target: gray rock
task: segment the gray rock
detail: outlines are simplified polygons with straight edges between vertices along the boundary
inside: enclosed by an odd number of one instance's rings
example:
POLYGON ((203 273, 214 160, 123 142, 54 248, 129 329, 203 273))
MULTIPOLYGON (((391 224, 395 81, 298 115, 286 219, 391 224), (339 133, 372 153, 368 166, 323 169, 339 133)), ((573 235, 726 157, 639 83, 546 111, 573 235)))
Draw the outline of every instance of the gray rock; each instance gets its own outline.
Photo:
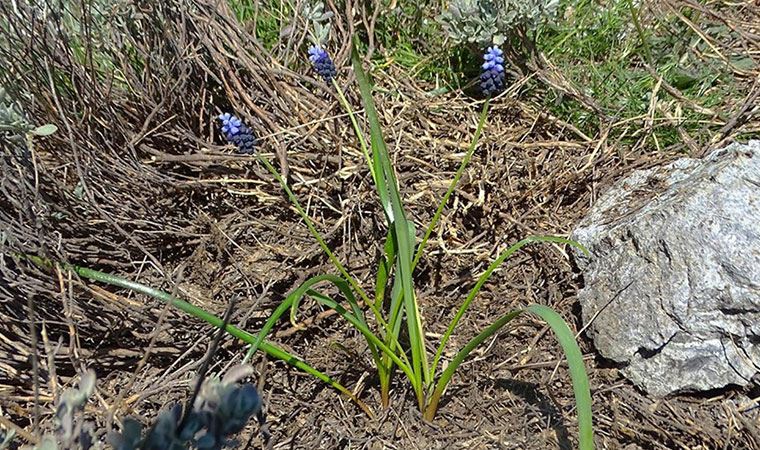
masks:
POLYGON ((618 182, 599 199, 571 236, 589 249, 591 258, 576 252, 578 265, 584 273, 585 286, 579 294, 583 318, 598 350, 605 357, 625 365, 623 373, 635 384, 651 394, 659 396, 681 391, 703 391, 733 385, 748 385, 760 371, 760 141, 751 141, 746 145, 736 144, 714 152, 702 160, 684 158, 662 167, 636 172, 618 182))

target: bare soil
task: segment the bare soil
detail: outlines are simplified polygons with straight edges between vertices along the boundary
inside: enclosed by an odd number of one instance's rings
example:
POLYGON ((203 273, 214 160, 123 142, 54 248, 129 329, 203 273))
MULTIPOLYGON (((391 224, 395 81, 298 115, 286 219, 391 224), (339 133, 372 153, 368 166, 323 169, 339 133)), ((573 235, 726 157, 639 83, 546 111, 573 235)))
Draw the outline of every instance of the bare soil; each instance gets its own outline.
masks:
MULTIPOLYGON (((129 85, 142 87, 141 98, 84 90, 93 80, 85 65, 74 79, 83 103, 53 93, 26 74, 27 88, 49 102, 35 105, 38 116, 58 123, 61 132, 28 148, 4 141, 0 231, 0 416, 28 440, 37 416, 43 421, 54 413, 52 401, 87 366, 98 372, 98 393, 86 412, 105 429, 128 414, 147 420, 170 403, 186 399, 214 329, 150 298, 83 280, 63 269, 42 271, 10 252, 36 253, 114 273, 169 291, 221 316, 231 298, 238 301, 230 323, 255 333, 286 294, 309 276, 332 271, 330 265, 271 176, 250 157, 239 156, 222 144, 212 121, 218 110, 238 110, 261 137, 260 150, 278 164, 335 252, 362 284, 371 287, 385 229, 364 162, 347 120, 327 87, 284 67, 270 67, 265 53, 255 53, 257 43, 242 38, 224 54, 219 46, 231 14, 200 1, 155 37, 172 36, 159 50, 172 68, 124 74, 129 85), (191 23, 206 23, 201 34, 191 23), (34 408, 35 385, 40 407, 34 408)), ((271 339, 354 390, 376 413, 375 419, 319 381, 280 362, 255 358, 274 449, 568 449, 576 446, 577 427, 572 388, 561 351, 550 330, 537 318, 522 316, 474 354, 453 379, 434 422, 425 423, 403 378, 394 379, 391 409, 381 410, 375 373, 363 338, 339 319, 307 302, 301 312, 302 330, 281 322, 271 339)), ((516 88, 495 100, 480 144, 429 245, 417 274, 417 290, 431 347, 435 345, 469 289, 501 249, 531 234, 568 234, 598 196, 617 179, 633 171, 689 155, 687 145, 655 151, 644 145, 623 146, 599 137, 591 139, 546 114, 516 88)), ((600 358, 583 332, 579 337, 591 381, 597 446, 603 449, 760 449, 760 417, 756 387, 654 399, 627 382, 615 365, 600 358)), ((458 92, 429 97, 427 90, 393 68, 375 72, 376 96, 405 201, 420 234, 424 230, 474 134, 480 103, 458 92)), ((576 294, 584 284, 566 247, 534 244, 513 257, 488 283, 453 336, 447 357, 502 313, 532 302, 556 308, 576 332, 582 328, 576 294)), ((218 373, 241 360, 246 348, 232 337, 225 337, 211 370, 218 373)), ((254 449, 263 445, 253 424, 242 436, 254 449)), ((349 69, 342 69, 338 77, 349 92, 356 91, 349 69)), ((159 16, 183 5, 149 3, 159 16)), ((346 68, 346 45, 334 53, 340 66, 346 68)), ((152 42, 149 35, 133 44, 143 50, 152 42)))

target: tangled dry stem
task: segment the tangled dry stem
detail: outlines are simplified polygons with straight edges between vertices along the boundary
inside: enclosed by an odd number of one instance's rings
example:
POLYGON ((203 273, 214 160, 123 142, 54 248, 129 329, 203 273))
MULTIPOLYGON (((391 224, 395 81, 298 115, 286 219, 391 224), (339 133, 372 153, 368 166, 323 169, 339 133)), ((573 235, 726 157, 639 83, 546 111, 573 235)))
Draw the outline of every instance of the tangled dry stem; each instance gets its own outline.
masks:
MULTIPOLYGON (((221 110, 240 113, 260 138, 262 150, 276 160, 332 247, 353 273, 369 286, 383 228, 361 154, 334 95, 298 61, 306 46, 306 24, 294 18, 291 31, 269 50, 250 31, 238 25, 226 3, 198 0, 149 0, 135 6, 125 1, 111 32, 120 39, 99 40, 88 24, 98 19, 92 10, 79 12, 82 34, 73 33, 59 17, 42 17, 32 8, 0 2, 0 16, 21 18, 0 26, 0 82, 22 100, 29 117, 58 124, 60 133, 27 146, 3 140, 0 212, 0 407, 24 428, 35 402, 47 406, 84 366, 96 364, 104 384, 98 398, 117 418, 135 411, 157 411, 163 398, 185 398, 212 331, 143 298, 81 282, 64 269, 47 273, 11 255, 21 251, 114 272, 169 290, 219 314, 234 294, 242 297, 231 323, 256 330, 284 293, 310 275, 323 271, 324 258, 266 172, 221 146, 212 120, 221 110), (28 300, 34 304, 33 324, 41 339, 31 340, 28 300), (35 354, 41 376, 31 376, 35 354)), ((495 102, 484 138, 447 211, 420 267, 421 297, 431 333, 441 333, 452 306, 502 246, 531 234, 567 233, 604 186, 625 173, 678 157, 680 148, 654 153, 639 145, 624 149, 608 140, 609 130, 592 137, 553 117, 520 95, 525 78, 495 102)), ((441 411, 454 433, 419 425, 400 408, 371 424, 337 405, 318 383, 300 381, 277 370, 268 380, 279 392, 270 395, 271 417, 282 444, 297 435, 303 448, 338 446, 346 431, 358 442, 393 442, 394 431, 386 432, 382 420, 389 419, 407 442, 428 442, 432 447, 458 441, 487 446, 521 433, 541 449, 556 439, 540 434, 558 428, 525 421, 543 414, 525 415, 496 380, 455 380, 466 400, 454 400, 441 411), (475 432, 462 411, 488 418, 495 425, 475 432), (345 428, 323 433, 324 414, 345 428), (317 408, 303 406, 308 401, 332 406, 317 408), (494 407, 506 412, 494 418, 494 407)), ((426 88, 392 68, 374 73, 386 92, 377 99, 407 204, 420 229, 428 222, 474 131, 478 105, 459 94, 430 97, 426 88)), ((613 369, 593 366, 603 438, 619 442, 752 442, 755 429, 741 424, 741 412, 691 401, 674 401, 662 410, 621 382, 613 369), (732 425, 691 429, 682 423, 711 420, 732 425)), ((561 248, 531 249, 500 274, 462 329, 473 333, 498 313, 527 300, 553 305, 573 321, 573 295, 579 284, 561 248)), ((342 373, 362 392, 364 375, 356 369, 367 355, 353 355, 347 363, 328 346, 308 346, 312 334, 353 340, 316 310, 306 330, 281 328, 276 336, 315 364, 342 373)), ((529 322, 514 332, 531 345, 501 348, 498 370, 545 382, 533 369, 553 366, 560 356, 536 338, 543 326, 529 322)), ((350 38, 359 26, 371 30, 380 12, 363 4, 326 2, 336 17, 332 54, 338 67, 346 67, 350 38)), ((726 127, 720 141, 757 126, 749 117, 754 89, 726 127)), ((472 361, 472 372, 491 373, 490 347, 472 361)), ((570 408, 567 384, 549 404, 570 408)), ((241 354, 237 345, 226 339, 221 350, 241 354)), ((349 86, 352 77, 343 70, 337 77, 349 86)), ((508 392, 534 391, 512 383, 508 392)), ((748 25, 732 20, 729 25, 745 31, 748 25)), ((466 335, 454 337, 453 347, 466 341, 466 335)))

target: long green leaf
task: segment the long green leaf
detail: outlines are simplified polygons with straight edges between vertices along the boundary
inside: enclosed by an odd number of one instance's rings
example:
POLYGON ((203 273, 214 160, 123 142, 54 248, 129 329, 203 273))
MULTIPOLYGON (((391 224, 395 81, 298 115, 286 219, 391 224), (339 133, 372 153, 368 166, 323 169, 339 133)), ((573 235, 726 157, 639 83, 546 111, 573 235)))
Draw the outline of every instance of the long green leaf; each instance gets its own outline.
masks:
POLYGON ((347 112, 360 144, 362 152, 367 162, 373 180, 376 184, 376 171, 375 166, 370 155, 364 134, 359 125, 354 112, 335 78, 332 79, 333 86, 336 90, 340 101, 342 105, 347 112))
MULTIPOLYGON (((384 374, 385 368, 383 365, 383 357, 377 347, 372 340, 366 339, 368 347, 370 350, 373 361, 380 375, 384 374)), ((368 331, 369 329, 363 316, 363 312, 355 302, 352 305, 353 312, 352 317, 362 324, 368 331)), ((308 290, 306 294, 319 302, 325 304, 321 301, 325 299, 335 302, 335 301, 317 291, 312 290, 308 290)), ((346 312, 346 314, 352 314, 347 312, 346 312)))
MULTIPOLYGON (((206 322, 215 327, 220 328, 224 323, 222 319, 202 309, 176 297, 168 293, 121 277, 80 266, 60 263, 60 266, 66 270, 70 270, 85 278, 138 292, 168 303, 186 313, 206 322)), ((271 357, 278 359, 321 380, 333 388, 346 395, 353 401, 370 417, 375 417, 370 408, 349 390, 327 375, 317 370, 295 356, 267 341, 259 342, 259 348, 271 357)), ((248 344, 254 344, 257 340, 255 336, 232 325, 227 324, 224 329, 229 334, 248 344)), ((26 259, 43 268, 52 269, 55 264, 51 261, 34 255, 16 254, 20 257, 26 259)))
MULTIPOLYGON (((367 339, 367 343, 381 376, 383 376, 387 366, 386 359, 395 362, 394 355, 389 355, 389 349, 399 345, 394 339, 390 346, 384 343, 380 349, 375 342, 382 342, 370 331, 364 318, 364 314, 353 295, 347 282, 337 275, 325 274, 315 276, 307 280, 289 294, 270 316, 260 331, 255 341, 246 355, 246 360, 256 351, 276 324, 287 311, 291 310, 291 322, 295 323, 295 313, 301 299, 307 295, 324 304, 327 298, 329 305, 338 305, 335 301, 312 289, 316 285, 323 282, 329 282, 336 286, 346 299, 351 308, 352 312, 347 312, 344 308, 336 309, 341 315, 364 334, 367 339), (371 338, 367 333, 372 334, 371 338)), ((401 361, 404 367, 410 367, 405 355, 401 354, 401 361)))
POLYGON ((439 401, 455 371, 478 345, 480 345, 483 341, 497 332, 505 325, 524 311, 516 310, 504 315, 471 340, 457 353, 441 375, 436 385, 432 395, 424 411, 424 417, 428 420, 432 420, 437 410, 439 401))
POLYGON ((574 335, 562 317, 550 308, 542 305, 531 305, 525 310, 539 316, 551 327, 565 354, 567 360, 572 381, 578 416, 579 428, 579 450, 593 450, 594 446, 593 435, 592 404, 589 381, 586 372, 583 357, 574 335))
MULTIPOLYGON (((390 297, 388 327, 386 330, 386 345, 394 349, 392 340, 398 343, 402 322, 400 319, 403 308, 403 298, 399 276, 394 276, 390 297)), ((393 362, 386 356, 384 356, 384 373, 379 374, 379 379, 381 390, 381 400, 384 407, 388 407, 390 402, 389 394, 390 388, 390 380, 393 374, 393 362)), ((405 356, 405 351, 399 347, 398 350, 400 354, 405 356)), ((395 265, 395 258, 389 263, 395 265)), ((392 243, 395 249, 395 239, 392 243)), ((395 233, 390 237, 395 238, 395 233)))
POLYGON ((310 283, 306 282, 299 286, 293 294, 294 300, 291 306, 290 319, 292 324, 296 326, 296 316, 297 310, 304 293, 308 293, 313 285, 322 281, 328 281, 335 285, 343 295, 350 306, 356 318, 366 325, 363 309, 359 306, 348 282, 340 277, 333 275, 328 274, 324 275, 319 275, 309 280, 317 280, 310 283))
POLYGON ((332 263, 341 274, 351 285, 354 290, 367 304, 371 304, 369 297, 357 281, 348 272, 339 260, 331 250, 321 235, 289 186, 267 158, 256 152, 257 159, 275 178, 281 186, 298 213, 304 221, 308 229, 332 263))
POLYGON ((576 247, 587 253, 587 250, 577 242, 563 238, 554 236, 532 236, 524 239, 511 246, 501 253, 497 259, 492 262, 486 270, 479 278, 474 287, 472 288, 449 325, 441 340, 432 363, 431 370, 431 375, 433 378, 442 354, 449 339, 454 330, 476 296, 495 270, 507 259, 513 254, 523 247, 529 244, 539 242, 550 242, 566 244, 576 247))
MULTIPOLYGON (((350 306, 353 312, 353 319, 367 328, 363 310, 359 306, 352 292, 349 284, 343 279, 336 275, 327 274, 314 276, 303 283, 290 294, 286 298, 275 310, 271 315, 258 334, 257 338, 245 356, 245 360, 248 360, 256 351, 275 325, 289 308, 291 312, 290 317, 292 323, 296 325, 296 312, 303 296, 308 295, 315 299, 321 295, 311 289, 316 285, 323 282, 329 282, 336 286, 346 299, 350 306)), ((380 372, 383 372, 382 362, 383 362, 377 347, 371 340, 367 341, 372 357, 380 372)))
MULTIPOLYGON (((352 58, 353 66, 364 104, 370 128, 370 137, 373 154, 373 160, 379 162, 382 170, 376 171, 376 180, 379 188, 384 179, 385 188, 389 194, 393 216, 390 224, 394 227, 396 232, 398 255, 397 259, 398 263, 396 274, 401 279, 412 357, 413 370, 415 377, 412 385, 417 387, 430 384, 427 357, 425 351, 424 334, 418 307, 414 294, 412 280, 412 256, 414 241, 413 224, 408 221, 402 204, 395 173, 390 162, 390 157, 384 140, 378 115, 372 96, 371 87, 367 76, 363 69, 355 44, 352 49, 352 58)), ((420 389, 415 389, 421 409, 424 405, 424 392, 420 389)))
POLYGON ((565 322, 556 312, 549 308, 541 305, 532 305, 523 310, 515 310, 503 316, 467 343, 455 356, 443 372, 437 384, 424 413, 425 419, 430 420, 434 417, 441 397, 455 372, 476 347, 495 334, 504 326, 523 312, 530 312, 539 316, 550 326, 561 345, 568 363, 574 391, 579 424, 579 450, 593 450, 594 446, 590 388, 581 351, 576 342, 574 335, 565 322))
POLYGON ((378 267, 375 286, 375 306, 377 309, 381 309, 384 301, 389 277, 396 257, 395 238, 392 227, 388 231, 384 245, 384 252, 379 261, 378 262, 378 267))
POLYGON ((360 320, 364 321, 363 315, 363 311, 359 308, 347 282, 342 278, 336 275, 326 274, 315 276, 305 281, 286 297, 284 301, 280 304, 270 316, 258 334, 258 338, 247 354, 246 360, 258 349, 258 344, 263 341, 283 315, 289 310, 291 311, 291 321, 295 326, 295 314, 300 300, 313 286, 326 281, 331 283, 337 287, 346 298, 353 310, 360 320))
POLYGON ((396 365, 398 365, 408 376, 412 377, 411 367, 399 358, 396 353, 384 344, 363 322, 359 320, 338 303, 323 294, 313 292, 311 294, 314 299, 337 312, 343 317, 361 333, 364 335, 368 342, 370 342, 386 355, 390 357, 396 365))

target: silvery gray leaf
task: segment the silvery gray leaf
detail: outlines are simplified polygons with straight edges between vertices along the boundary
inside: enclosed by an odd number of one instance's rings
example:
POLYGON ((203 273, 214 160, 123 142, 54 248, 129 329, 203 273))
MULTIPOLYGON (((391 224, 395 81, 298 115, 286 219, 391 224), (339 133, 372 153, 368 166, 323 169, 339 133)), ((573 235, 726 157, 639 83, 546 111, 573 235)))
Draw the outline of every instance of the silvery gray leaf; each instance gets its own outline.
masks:
POLYGON ((229 384, 237 382, 241 380, 254 374, 255 372, 254 368, 250 365, 239 365, 231 368, 227 371, 225 375, 222 379, 222 383, 229 384))
POLYGON ((38 444, 34 448, 34 450, 58 450, 58 445, 55 439, 52 435, 48 435, 46 434, 38 444))
POLYGON ((96 379, 96 374, 92 369, 88 369, 86 373, 81 377, 79 384, 79 389, 88 397, 93 393, 95 389, 96 379))
MULTIPOLYGON (((0 450, 8 449, 15 435, 15 430, 10 430, 6 431, 0 430, 0 450)), ((0 239, 0 243, 3 241, 0 239)))
POLYGON ((318 36, 320 43, 324 43, 328 40, 330 29, 329 23, 328 25, 322 28, 318 36))
POLYGON ((504 42, 517 26, 524 26, 530 28, 535 28, 543 22, 553 20, 558 10, 558 0, 482 0, 478 1, 470 0, 452 0, 448 8, 438 18, 447 34, 456 42, 476 42, 487 45, 498 40, 504 42))

